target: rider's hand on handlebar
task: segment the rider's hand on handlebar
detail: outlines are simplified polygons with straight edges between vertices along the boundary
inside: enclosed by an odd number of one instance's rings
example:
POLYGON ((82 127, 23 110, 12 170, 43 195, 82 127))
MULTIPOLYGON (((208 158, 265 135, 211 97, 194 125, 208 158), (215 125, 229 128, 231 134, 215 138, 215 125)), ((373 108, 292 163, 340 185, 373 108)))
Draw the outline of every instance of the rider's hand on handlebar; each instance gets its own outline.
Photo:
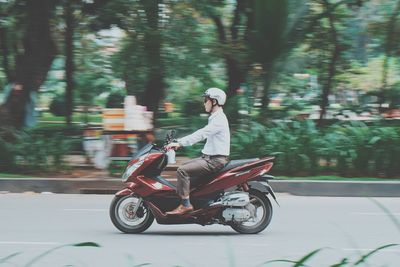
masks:
POLYGON ((176 142, 171 142, 173 143, 168 143, 170 144, 166 145, 166 149, 172 149, 176 150, 181 147, 180 143, 176 142))

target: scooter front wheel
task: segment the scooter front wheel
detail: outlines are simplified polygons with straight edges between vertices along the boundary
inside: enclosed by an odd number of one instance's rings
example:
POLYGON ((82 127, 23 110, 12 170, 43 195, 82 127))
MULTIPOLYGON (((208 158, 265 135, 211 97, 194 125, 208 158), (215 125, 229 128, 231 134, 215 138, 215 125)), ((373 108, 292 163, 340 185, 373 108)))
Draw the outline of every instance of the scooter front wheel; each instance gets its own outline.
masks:
POLYGON ((112 222, 116 228, 125 233, 135 234, 140 233, 144 231, 150 227, 154 220, 154 216, 149 209, 145 204, 142 199, 143 198, 133 195, 126 196, 115 196, 110 206, 110 217, 112 222))

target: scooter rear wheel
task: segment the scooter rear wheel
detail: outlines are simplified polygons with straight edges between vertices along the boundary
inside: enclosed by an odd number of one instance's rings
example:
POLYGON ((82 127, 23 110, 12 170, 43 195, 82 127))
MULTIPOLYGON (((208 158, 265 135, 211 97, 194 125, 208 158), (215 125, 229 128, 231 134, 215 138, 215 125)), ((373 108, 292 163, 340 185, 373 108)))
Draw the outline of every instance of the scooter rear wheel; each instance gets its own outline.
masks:
POLYGON ((135 234, 140 233, 144 231, 150 227, 154 220, 154 216, 149 209, 145 204, 140 197, 132 195, 126 196, 115 196, 110 206, 110 217, 112 222, 116 228, 125 233, 135 234))
POLYGON ((255 207, 257 211, 257 215, 256 217, 257 221, 253 222, 249 221, 241 223, 234 223, 230 226, 237 232, 243 234, 255 234, 260 232, 264 230, 269 224, 272 218, 273 211, 271 202, 265 194, 257 190, 250 190, 249 193, 250 201, 255 207))

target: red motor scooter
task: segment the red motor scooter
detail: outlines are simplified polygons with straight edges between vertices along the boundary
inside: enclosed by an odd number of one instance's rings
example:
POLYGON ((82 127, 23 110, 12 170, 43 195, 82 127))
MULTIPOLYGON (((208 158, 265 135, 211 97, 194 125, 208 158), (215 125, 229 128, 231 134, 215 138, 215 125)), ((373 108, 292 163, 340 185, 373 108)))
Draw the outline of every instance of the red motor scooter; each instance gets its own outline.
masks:
MULTIPOLYGON (((205 177, 191 177, 191 189, 190 198, 194 211, 181 215, 166 215, 165 213, 177 207, 180 203, 180 199, 176 192, 176 187, 160 175, 167 165, 168 159, 165 146, 159 147, 153 144, 148 144, 135 154, 127 166, 121 180, 127 184, 126 188, 116 193, 110 207, 110 216, 113 223, 119 230, 125 233, 140 233, 148 229, 155 219, 160 224, 198 224, 203 225, 220 224, 229 226, 239 233, 248 234, 254 234, 263 231, 270 223, 272 216, 272 206, 268 194, 276 201, 276 197, 268 181, 274 177, 266 174, 271 168, 273 157, 238 160, 232 160, 222 169, 216 173, 205 177)), ((173 132, 169 132, 167 136, 165 145, 173 141, 173 132)))

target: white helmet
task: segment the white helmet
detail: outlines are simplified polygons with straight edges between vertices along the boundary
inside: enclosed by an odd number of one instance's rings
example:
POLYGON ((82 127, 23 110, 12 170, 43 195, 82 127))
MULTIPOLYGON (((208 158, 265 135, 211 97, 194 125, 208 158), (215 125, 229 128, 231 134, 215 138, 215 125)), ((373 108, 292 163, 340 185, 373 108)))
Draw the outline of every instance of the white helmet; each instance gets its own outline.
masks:
POLYGON ((218 88, 209 88, 204 92, 203 96, 206 97, 217 100, 218 104, 218 105, 222 106, 225 104, 226 100, 226 95, 224 91, 218 88))

